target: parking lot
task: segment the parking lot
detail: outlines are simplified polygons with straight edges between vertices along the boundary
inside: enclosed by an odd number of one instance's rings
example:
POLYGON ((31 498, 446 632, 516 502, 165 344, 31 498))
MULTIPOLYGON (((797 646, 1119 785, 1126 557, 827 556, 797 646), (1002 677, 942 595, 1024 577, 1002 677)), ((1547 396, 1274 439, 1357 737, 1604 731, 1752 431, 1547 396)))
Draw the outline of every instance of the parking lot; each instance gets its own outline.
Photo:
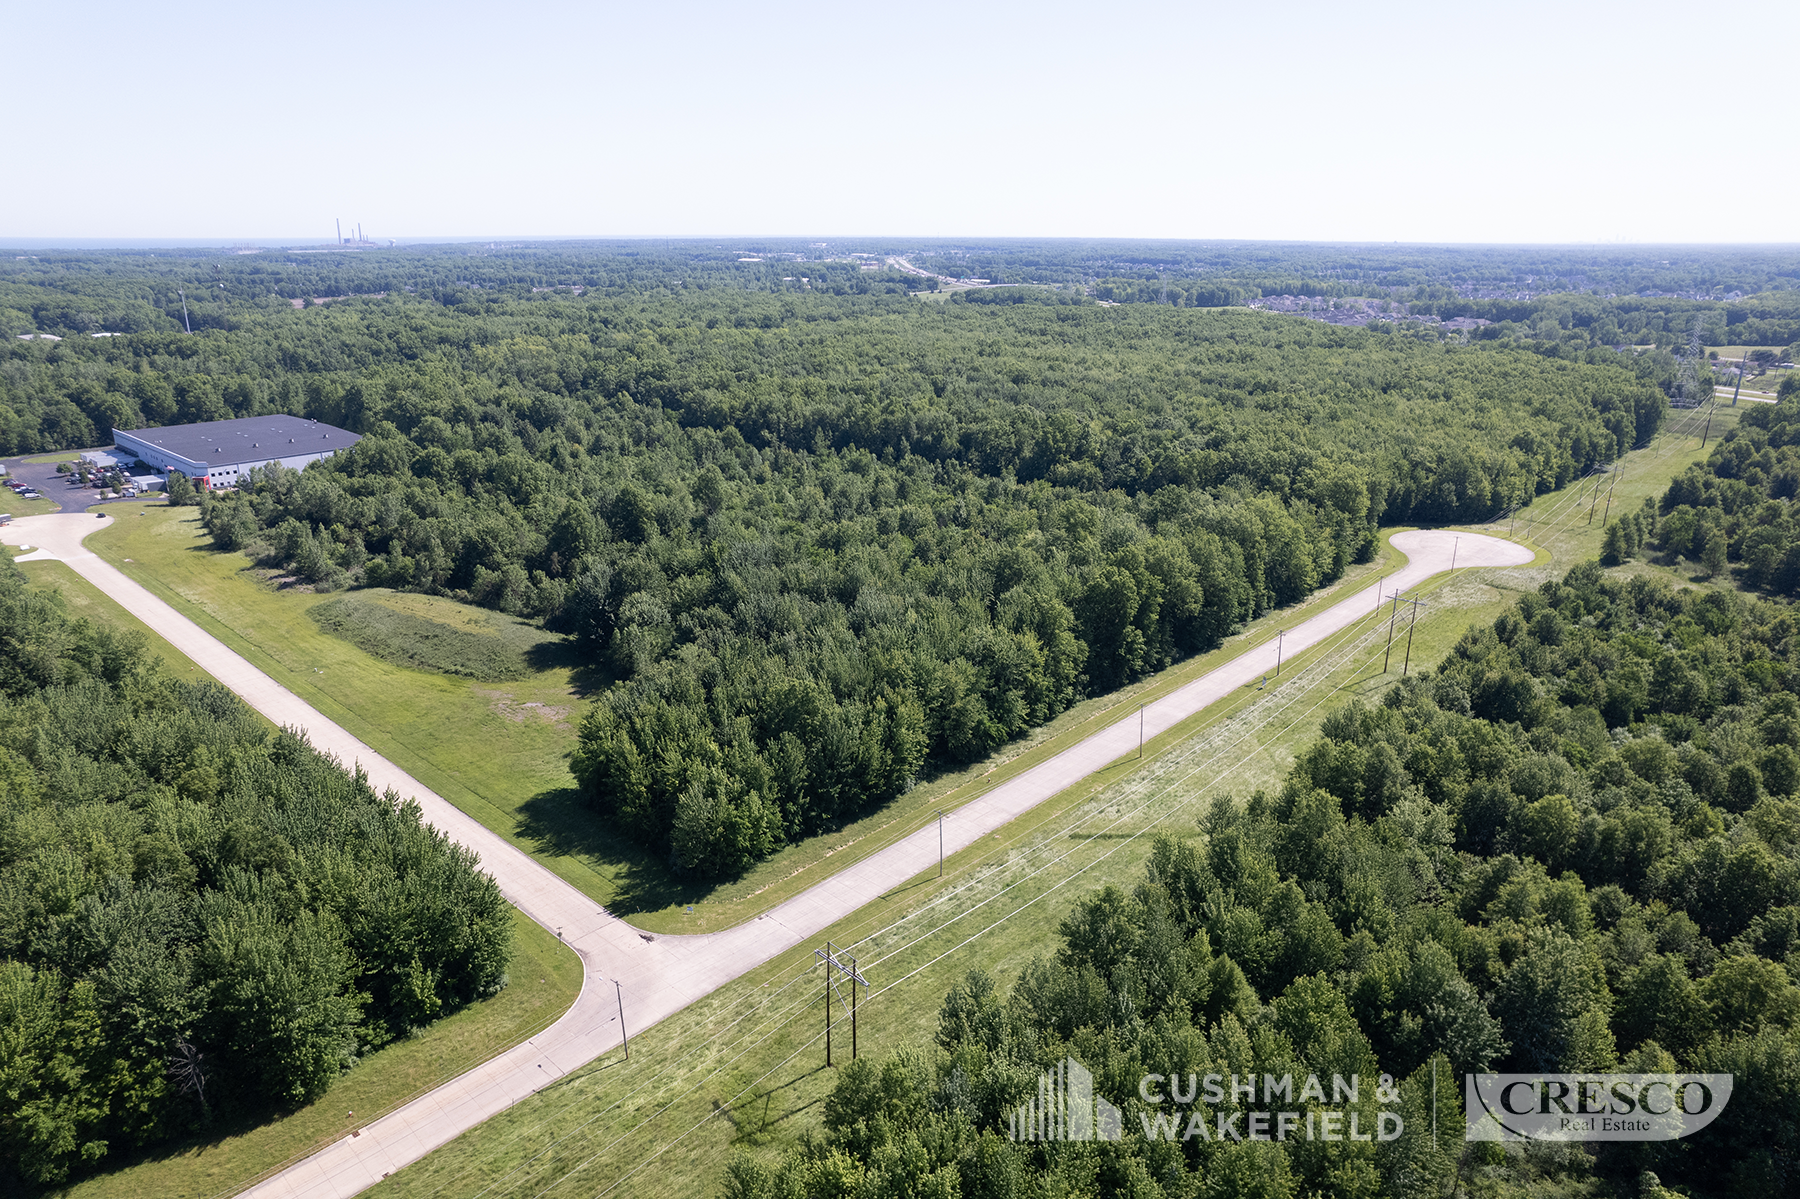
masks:
POLYGON ((100 491, 75 483, 73 475, 59 475, 56 470, 57 461, 76 461, 83 451, 72 450, 47 462, 28 462, 21 458, 3 459, 7 483, 21 482, 37 490, 52 507, 43 508, 30 501, 20 501, 11 490, 0 494, 0 510, 22 515, 54 510, 81 511, 94 504, 112 502, 110 498, 102 500, 100 491))

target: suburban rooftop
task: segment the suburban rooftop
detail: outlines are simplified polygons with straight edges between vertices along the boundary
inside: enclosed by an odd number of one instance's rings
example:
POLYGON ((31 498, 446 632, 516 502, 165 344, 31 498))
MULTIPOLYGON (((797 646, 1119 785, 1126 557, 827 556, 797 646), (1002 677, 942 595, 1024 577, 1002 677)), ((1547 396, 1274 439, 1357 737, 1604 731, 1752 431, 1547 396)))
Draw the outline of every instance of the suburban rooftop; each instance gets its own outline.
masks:
POLYGON ((116 430, 177 456, 210 465, 251 460, 263 460, 347 448, 361 439, 359 435, 333 426, 285 414, 272 415, 134 430, 116 430))

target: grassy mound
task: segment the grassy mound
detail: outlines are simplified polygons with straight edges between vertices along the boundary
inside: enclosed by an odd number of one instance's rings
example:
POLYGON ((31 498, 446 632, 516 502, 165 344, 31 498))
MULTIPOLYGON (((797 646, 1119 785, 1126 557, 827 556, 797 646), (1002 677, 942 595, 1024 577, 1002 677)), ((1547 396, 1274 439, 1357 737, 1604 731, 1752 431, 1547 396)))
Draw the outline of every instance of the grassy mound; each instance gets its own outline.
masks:
POLYGON ((358 596, 343 596, 315 606, 308 613, 324 632, 344 639, 378 659, 410 668, 492 682, 522 678, 532 672, 524 656, 530 641, 548 638, 517 636, 531 630, 482 628, 480 632, 457 627, 358 596))

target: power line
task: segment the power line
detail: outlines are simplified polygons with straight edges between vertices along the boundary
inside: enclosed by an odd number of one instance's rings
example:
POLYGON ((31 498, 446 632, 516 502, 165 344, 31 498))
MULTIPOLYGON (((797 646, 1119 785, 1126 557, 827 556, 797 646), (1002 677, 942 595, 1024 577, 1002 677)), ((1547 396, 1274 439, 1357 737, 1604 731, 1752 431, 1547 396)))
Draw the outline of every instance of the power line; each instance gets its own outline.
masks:
MULTIPOLYGON (((1028 901, 1007 915, 1002 917, 949 950, 884 987, 877 994, 884 993, 906 979, 915 975, 921 970, 933 964, 962 946, 1009 919, 1017 914, 1067 883, 1108 858, 1120 848, 1134 840, 1143 833, 1159 824, 1176 810, 1185 805, 1186 797, 1177 790, 1180 784, 1188 780, 1222 756, 1229 748, 1251 735, 1251 730, 1246 730, 1210 758, 1197 765, 1180 779, 1176 780, 1173 785, 1163 787, 1164 796, 1174 791, 1176 797, 1176 801, 1171 810, 1156 818, 1144 828, 1126 838, 1112 849, 1103 854, 1092 862, 1077 869, 1067 877, 1054 884, 1046 891, 1028 901)), ((919 943, 965 918, 994 900, 1028 881, 1041 875, 1043 871, 1055 866, 1073 853, 1074 849, 1069 849, 1025 878, 1017 881, 965 911, 960 912, 946 920, 941 924, 920 934, 904 944, 896 947, 875 960, 879 962, 886 959, 903 950, 919 943)), ((1366 636, 1361 639, 1352 638, 1344 645, 1339 650, 1328 663, 1315 663, 1315 666, 1306 672, 1310 675, 1323 674, 1327 676, 1339 669, 1347 659, 1355 653, 1367 640, 1366 636)), ((638 1131, 660 1116, 679 1101, 679 1097, 667 1105, 632 1129, 625 1132, 579 1165, 562 1175, 558 1182, 583 1168, 602 1152, 638 1131)), ((920 908, 889 925, 886 929, 878 930, 857 943, 865 943, 874 937, 896 928, 933 907, 937 906, 937 900, 920 908)), ((1308 715, 1330 699, 1331 695, 1327 693, 1316 701, 1279 732, 1283 733, 1290 730, 1308 715)), ((1109 829, 1140 813, 1145 809, 1155 803, 1156 799, 1152 798, 1131 811, 1120 815, 1105 827, 1109 829)), ((712 1116, 708 1115, 698 1122, 652 1156, 652 1160, 674 1144, 685 1137, 712 1116)), ((1078 827, 1101 814, 1095 811, 1068 826, 1070 828, 1078 827)), ((1280 705, 1281 709, 1290 707, 1304 695, 1304 690, 1295 693, 1293 698, 1280 705)), ((649 1163, 646 1161, 613 1184, 608 1190, 614 1189, 624 1178, 636 1173, 644 1165, 649 1163)), ((1137 789, 1141 792, 1148 789, 1148 780, 1144 780, 1137 789)), ((957 889, 959 892, 974 884, 978 880, 972 879, 968 883, 957 889)), ((768 1035, 773 1035, 774 1029, 759 1040, 758 1044, 767 1040, 768 1035)), ((798 1050, 780 1065, 785 1065, 786 1061, 790 1061, 802 1050, 798 1050)), ((1248 755, 1233 766, 1233 770, 1239 765, 1248 760, 1248 755)), ((809 1039, 807 1045, 818 1039, 818 1035, 809 1039)), ((1344 630, 1347 632, 1358 627, 1354 625, 1344 630)), ((763 1075, 765 1079, 769 1073, 773 1073, 773 1069, 763 1075)), ((1044 846, 1055 842, 1045 842, 1044 846)), ((744 1091, 739 1091, 737 1095, 741 1095, 744 1091)), ((774 1069, 780 1069, 779 1065, 774 1069)), ((558 1138, 559 1141, 566 1138, 558 1138)), ((709 1073, 708 1078, 713 1076, 709 1073)), ((717 1073, 716 1069, 713 1074, 717 1073)))
MULTIPOLYGON (((1022 904, 1017 908, 994 921, 949 949, 901 976, 874 994, 878 995, 892 989, 900 984, 947 957, 951 954, 964 947, 988 932, 1011 919, 1028 908, 1062 887, 1095 866, 1109 858, 1120 849, 1134 841, 1145 832, 1161 823, 1171 812, 1159 817, 1144 828, 1118 842, 1113 848, 1108 850, 1093 861, 1079 868, 1063 879, 1059 880, 1043 892, 1022 904)), ((614 1190, 627 1179, 642 1169, 693 1132, 713 1118, 713 1114, 709 1114, 697 1121, 673 1140, 658 1150, 648 1159, 640 1163, 631 1170, 617 1179, 603 1191, 599 1192, 599 1195, 604 1195, 614 1190)), ((751 1090, 756 1085, 784 1066, 805 1049, 807 1045, 802 1045, 795 1053, 765 1073, 748 1086, 733 1095, 730 1102, 734 1102, 740 1096, 747 1091, 751 1090)), ((1301 715, 1302 719, 1328 700, 1329 694, 1317 701, 1301 715)), ((1111 828, 1126 817, 1121 817, 1107 827, 1111 828)), ((1294 724, 1298 724, 1298 718, 1289 724, 1288 728, 1292 728, 1294 724)), ((810 1044, 814 1040, 818 1040, 817 1036, 808 1040, 806 1044, 810 1044)), ((914 939, 910 944, 915 944, 924 937, 914 939)), ((1197 773, 1198 767, 1195 771, 1190 773, 1187 777, 1191 777, 1193 773, 1197 773)), ((573 1171, 572 1171, 562 1177, 568 1178, 573 1171)), ((548 1188, 543 1192, 539 1192, 540 1196, 547 1192, 548 1188)), ((950 922, 946 922, 942 927, 947 927, 950 922)), ((563 1179, 559 1178, 556 1182, 560 1183, 563 1179)), ((955 919, 962 919, 961 915, 955 919)), ((1020 885, 1015 882, 1014 886, 1020 885)), ((725 1106, 730 1106, 728 1102, 725 1106)))

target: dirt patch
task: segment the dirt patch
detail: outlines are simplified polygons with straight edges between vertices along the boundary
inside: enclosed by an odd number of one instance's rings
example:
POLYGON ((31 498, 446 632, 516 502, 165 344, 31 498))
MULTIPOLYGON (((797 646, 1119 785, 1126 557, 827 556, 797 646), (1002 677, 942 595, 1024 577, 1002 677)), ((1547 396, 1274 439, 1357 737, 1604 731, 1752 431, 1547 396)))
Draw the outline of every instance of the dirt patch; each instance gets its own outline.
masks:
POLYGON ((570 705, 555 704, 536 701, 518 702, 511 693, 490 689, 474 688, 476 694, 490 701, 489 708, 506 720, 521 723, 532 721, 554 724, 564 724, 572 709, 570 705))
POLYGON ((276 569, 260 568, 251 568, 248 573, 253 577, 276 590, 280 591, 307 594, 313 593, 317 590, 313 583, 299 576, 284 573, 276 569))

